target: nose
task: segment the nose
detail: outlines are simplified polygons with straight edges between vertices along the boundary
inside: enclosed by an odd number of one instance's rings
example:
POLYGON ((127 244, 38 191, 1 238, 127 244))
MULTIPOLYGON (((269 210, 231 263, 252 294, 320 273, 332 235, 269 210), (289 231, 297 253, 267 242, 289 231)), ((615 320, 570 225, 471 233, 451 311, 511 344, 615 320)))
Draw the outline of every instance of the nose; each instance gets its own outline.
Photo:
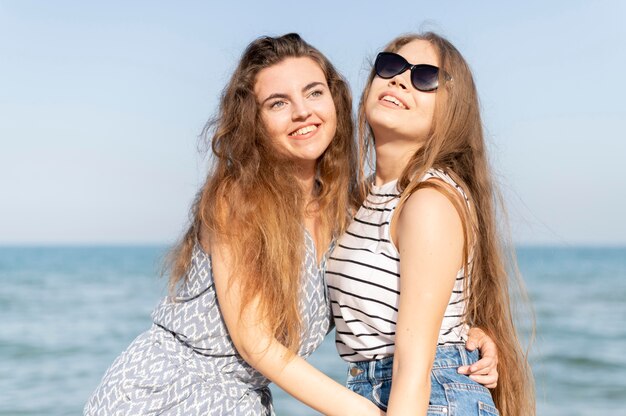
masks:
POLYGON ((293 107, 292 118, 294 120, 306 120, 312 113, 306 102, 303 99, 293 103, 293 107))
POLYGON ((404 90, 408 89, 408 83, 403 76, 403 73, 395 76, 389 79, 388 84, 390 86, 395 86, 400 88, 404 90))

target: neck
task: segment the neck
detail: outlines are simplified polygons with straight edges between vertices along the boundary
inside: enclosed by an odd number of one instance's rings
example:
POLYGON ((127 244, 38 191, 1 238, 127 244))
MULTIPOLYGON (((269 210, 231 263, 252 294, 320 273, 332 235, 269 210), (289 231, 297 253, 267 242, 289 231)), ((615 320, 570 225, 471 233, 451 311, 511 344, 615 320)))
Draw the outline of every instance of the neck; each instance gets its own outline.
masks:
POLYGON ((377 139, 375 148, 376 152, 376 166, 375 185, 379 186, 399 178, 413 155, 420 147, 418 144, 404 141, 384 140, 377 139))
POLYGON ((301 187, 303 191, 305 198, 305 204, 313 198, 315 190, 315 165, 310 166, 302 167, 296 170, 295 174, 295 178, 301 187))
POLYGON ((316 192, 315 185, 315 164, 306 168, 298 169, 295 176, 303 191, 304 195, 304 225, 313 238, 316 247, 317 257, 317 263, 320 262, 325 251, 324 247, 328 245, 330 241, 330 237, 320 226, 320 221, 319 213, 316 206, 310 206, 310 202, 314 197, 316 192))

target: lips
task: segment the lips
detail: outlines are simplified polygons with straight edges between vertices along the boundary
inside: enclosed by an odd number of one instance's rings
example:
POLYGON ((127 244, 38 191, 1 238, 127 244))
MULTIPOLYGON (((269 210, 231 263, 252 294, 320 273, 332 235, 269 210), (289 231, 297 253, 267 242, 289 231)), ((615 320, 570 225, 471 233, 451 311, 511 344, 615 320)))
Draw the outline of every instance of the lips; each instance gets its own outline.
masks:
POLYGON ((396 107, 400 109, 407 109, 409 108, 403 100, 395 94, 391 92, 383 92, 379 97, 379 101, 381 101, 385 103, 389 103, 396 107))
POLYGON ((312 136, 318 129, 319 125, 320 124, 307 124, 309 125, 302 126, 297 129, 289 134, 289 137, 300 138, 304 138, 312 136))

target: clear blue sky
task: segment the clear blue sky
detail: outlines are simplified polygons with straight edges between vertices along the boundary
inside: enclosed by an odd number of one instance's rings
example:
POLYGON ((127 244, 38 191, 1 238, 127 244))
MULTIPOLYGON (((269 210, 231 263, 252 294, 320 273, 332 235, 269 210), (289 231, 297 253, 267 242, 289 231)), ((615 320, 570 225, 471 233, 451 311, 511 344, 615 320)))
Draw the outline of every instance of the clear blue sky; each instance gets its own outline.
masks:
POLYGON ((123 1, 0 1, 0 244, 107 243, 172 243, 185 228, 189 205, 206 172, 206 161, 197 151, 198 133, 215 108, 219 94, 244 47, 257 36, 295 31, 328 55, 352 85, 356 100, 360 94, 368 61, 389 40, 400 33, 424 28, 436 30, 448 37, 469 60, 477 80, 493 164, 509 206, 514 241, 521 243, 560 244, 626 244, 626 160, 626 107, 623 96, 626 92, 625 1, 555 1, 507 2, 412 1, 222 2, 218 7, 207 2, 123 1))

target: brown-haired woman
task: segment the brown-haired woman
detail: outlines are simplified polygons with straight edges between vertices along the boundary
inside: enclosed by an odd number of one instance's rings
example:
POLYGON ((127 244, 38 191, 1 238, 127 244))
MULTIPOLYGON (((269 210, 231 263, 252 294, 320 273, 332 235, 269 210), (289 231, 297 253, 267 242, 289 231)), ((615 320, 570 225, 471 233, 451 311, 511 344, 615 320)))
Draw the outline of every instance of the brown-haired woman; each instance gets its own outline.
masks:
POLYGON ((338 351, 349 364, 348 386, 376 403, 390 415, 454 414, 459 416, 497 414, 527 416, 535 413, 532 379, 528 363, 520 347, 511 316, 507 274, 496 228, 494 186, 488 166, 476 89, 468 65, 455 47, 442 37, 432 33, 399 37, 391 42, 377 58, 366 85, 359 109, 359 134, 363 165, 375 146, 375 174, 367 184, 368 194, 347 231, 339 240, 330 258, 326 274, 335 319, 338 351), (475 382, 479 377, 458 374, 456 367, 473 363, 478 357, 464 348, 469 325, 481 327, 497 342, 500 379, 492 392, 475 382))
MULTIPOLYGON (((262 37, 249 44, 223 93, 218 116, 208 130, 213 133, 212 148, 216 160, 192 209, 192 224, 173 256, 171 282, 172 296, 165 299, 153 313, 153 328, 138 337, 110 368, 85 408, 85 414, 138 414, 271 415, 270 380, 301 401, 325 414, 348 415, 378 415, 382 413, 375 405, 319 372, 303 359, 320 345, 332 322, 324 281, 326 254, 333 239, 345 230, 355 200, 357 161, 351 114, 351 98, 346 82, 323 55, 294 33, 276 38, 262 37)), ((494 357, 481 367, 494 369, 494 357)))

